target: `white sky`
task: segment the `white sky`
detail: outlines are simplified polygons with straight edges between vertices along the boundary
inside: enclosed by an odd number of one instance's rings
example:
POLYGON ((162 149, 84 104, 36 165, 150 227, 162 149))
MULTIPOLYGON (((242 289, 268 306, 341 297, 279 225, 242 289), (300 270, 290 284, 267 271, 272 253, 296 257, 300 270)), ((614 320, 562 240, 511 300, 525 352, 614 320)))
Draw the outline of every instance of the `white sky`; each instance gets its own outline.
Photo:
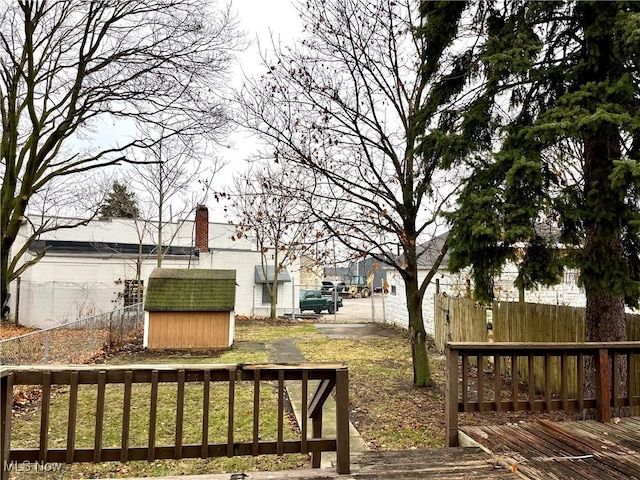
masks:
MULTIPOLYGON (((232 87, 239 89, 243 82, 244 76, 259 76, 262 72, 259 48, 263 51, 271 49, 271 34, 284 45, 293 43, 294 39, 300 36, 302 27, 298 14, 292 0, 232 0, 232 9, 236 12, 240 30, 244 32, 246 39, 250 43, 246 50, 238 55, 238 60, 232 73, 232 87)), ((244 171, 246 167, 246 159, 256 151, 255 145, 256 141, 241 131, 236 131, 228 140, 230 147, 220 146, 212 153, 228 164, 214 179, 212 187, 214 191, 220 191, 233 185, 233 178, 235 173, 244 171)), ((127 141, 134 132, 133 123, 119 122, 98 124, 88 138, 76 140, 76 143, 81 145, 85 142, 93 147, 99 146, 106 147, 116 143, 127 141)), ((219 203, 211 196, 207 202, 210 221, 226 223, 223 205, 219 203)), ((223 6, 227 0, 218 0, 223 6)))
MULTIPOLYGON (((270 36, 284 44, 290 44, 300 35, 302 26, 297 12, 291 0, 233 0, 233 9, 237 12, 240 28, 245 31, 247 39, 252 43, 247 50, 240 55, 239 62, 234 74, 233 83, 235 88, 240 88, 244 76, 261 75, 259 48, 263 51, 270 48, 271 42, 270 36)), ((214 182, 214 188, 219 189, 232 184, 234 173, 244 171, 246 166, 245 159, 255 151, 253 145, 255 141, 242 132, 237 132, 229 139, 233 146, 227 149, 221 149, 216 153, 229 164, 220 172, 214 182)), ((225 221, 222 206, 216 204, 214 199, 208 203, 211 221, 225 221)))

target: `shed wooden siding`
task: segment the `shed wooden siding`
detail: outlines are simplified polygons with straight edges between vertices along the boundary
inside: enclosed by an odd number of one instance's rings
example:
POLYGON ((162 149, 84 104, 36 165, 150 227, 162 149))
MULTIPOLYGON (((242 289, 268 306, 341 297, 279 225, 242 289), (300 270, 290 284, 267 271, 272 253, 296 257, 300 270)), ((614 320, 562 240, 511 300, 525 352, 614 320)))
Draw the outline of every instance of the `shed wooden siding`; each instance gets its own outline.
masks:
POLYGON ((202 349, 225 348, 229 347, 232 341, 231 337, 230 312, 149 312, 148 349, 202 349))

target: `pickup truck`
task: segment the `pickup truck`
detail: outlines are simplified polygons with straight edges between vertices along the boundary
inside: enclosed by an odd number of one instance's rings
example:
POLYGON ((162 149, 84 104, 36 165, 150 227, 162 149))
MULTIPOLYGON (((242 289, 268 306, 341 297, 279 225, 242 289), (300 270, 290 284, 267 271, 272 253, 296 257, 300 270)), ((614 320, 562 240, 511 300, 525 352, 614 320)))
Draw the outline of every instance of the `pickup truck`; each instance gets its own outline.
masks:
POLYGON ((316 313, 321 313, 324 309, 330 314, 332 314, 343 305, 342 300, 339 296, 335 299, 331 296, 322 296, 321 291, 319 290, 301 290, 300 295, 299 304, 300 312, 307 310, 312 310, 316 313))

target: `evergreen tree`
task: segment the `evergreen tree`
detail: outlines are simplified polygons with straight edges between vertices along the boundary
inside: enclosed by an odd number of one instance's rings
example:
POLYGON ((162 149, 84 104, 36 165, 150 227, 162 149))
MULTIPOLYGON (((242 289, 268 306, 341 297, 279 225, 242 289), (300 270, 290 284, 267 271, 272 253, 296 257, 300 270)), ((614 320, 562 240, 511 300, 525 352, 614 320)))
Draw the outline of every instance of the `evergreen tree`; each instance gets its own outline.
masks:
POLYGON ((461 196, 459 208, 452 216, 450 269, 472 267, 476 297, 487 302, 493 297, 492 281, 509 259, 520 267, 516 285, 527 288, 559 282, 564 266, 577 267, 587 298, 586 341, 616 341, 625 339, 624 304, 637 305, 640 294, 640 231, 639 100, 640 4, 633 2, 518 2, 487 9, 483 50, 469 63, 482 78, 482 93, 459 112, 455 130, 448 130, 451 145, 473 143, 486 153, 468 157, 472 173, 461 196), (539 227, 542 221, 561 231, 559 239, 544 233, 539 227), (492 145, 501 146, 491 154, 492 145))
POLYGON ((115 181, 113 184, 112 190, 108 195, 104 204, 100 208, 100 219, 104 220, 114 218, 138 218, 140 214, 137 197, 134 193, 128 191, 127 186, 115 181))

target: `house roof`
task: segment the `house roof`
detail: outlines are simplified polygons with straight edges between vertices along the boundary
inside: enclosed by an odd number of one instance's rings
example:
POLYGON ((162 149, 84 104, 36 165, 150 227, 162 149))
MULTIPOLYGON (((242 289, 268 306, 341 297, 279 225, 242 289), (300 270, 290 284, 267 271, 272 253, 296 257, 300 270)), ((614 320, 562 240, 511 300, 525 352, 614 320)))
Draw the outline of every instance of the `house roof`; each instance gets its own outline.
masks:
MULTIPOLYGON (((447 232, 433 238, 430 241, 417 246, 418 264, 418 268, 431 268, 440 254, 443 247, 448 236, 449 232, 447 232)), ((444 267, 448 264, 449 256, 447 252, 440 266, 444 267)))
MULTIPOLYGON (((425 269, 430 269, 434 264, 450 232, 446 232, 418 246, 417 245, 418 264, 418 268, 425 269)), ((541 221, 537 221, 534 225, 535 232, 547 240, 553 242, 558 242, 562 231, 551 220, 547 219, 541 221)), ((448 251, 445 255, 441 264, 441 268, 445 268, 449 260, 449 254, 448 251)))
POLYGON ((233 311, 235 307, 236 270, 186 269, 175 269, 155 268, 150 276, 145 301, 145 311, 233 311))
MULTIPOLYGON (((109 245, 114 243, 118 245, 156 245, 156 227, 148 228, 144 224, 134 219, 116 218, 106 220, 53 217, 44 217, 36 222, 36 226, 42 222, 51 225, 71 226, 82 222, 83 224, 70 228, 58 229, 42 233, 39 238, 46 241, 68 242, 66 246, 62 243, 46 243, 56 248, 66 248, 74 242, 109 245)), ((208 222, 208 242, 211 249, 215 251, 229 249, 251 251, 255 251, 255 246, 252 241, 244 237, 240 239, 234 237, 235 233, 235 226, 228 223, 208 222)), ((177 221, 170 221, 163 224, 163 238, 173 246, 188 249, 193 248, 194 228, 194 221, 181 219, 177 221)), ((21 234, 28 238, 33 232, 33 226, 25 221, 21 227, 21 234)))
MULTIPOLYGON (((48 253, 82 254, 111 255, 149 255, 155 253, 157 249, 155 245, 145 244, 140 245, 131 243, 101 242, 62 240, 46 240, 40 239, 29 245, 29 251, 34 252, 38 252, 47 249, 48 253)), ((175 256, 199 256, 199 251, 193 247, 177 246, 163 246, 164 255, 175 256)))

